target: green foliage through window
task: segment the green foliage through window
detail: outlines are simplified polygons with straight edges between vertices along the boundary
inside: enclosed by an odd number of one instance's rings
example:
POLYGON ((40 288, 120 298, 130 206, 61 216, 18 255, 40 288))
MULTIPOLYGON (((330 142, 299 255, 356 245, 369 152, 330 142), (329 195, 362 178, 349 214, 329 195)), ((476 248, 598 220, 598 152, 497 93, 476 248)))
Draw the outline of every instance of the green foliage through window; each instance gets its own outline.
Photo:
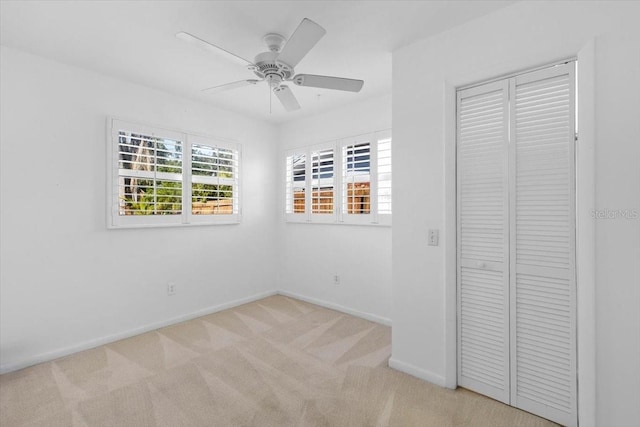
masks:
POLYGON ((110 169, 110 198, 112 210, 110 226, 138 227, 176 225, 226 223, 234 223, 240 221, 239 173, 240 145, 236 143, 158 127, 112 119, 111 126, 112 169, 110 169))
POLYGON ((119 182, 120 215, 180 215, 182 211, 182 143, 178 141, 119 131, 119 182))

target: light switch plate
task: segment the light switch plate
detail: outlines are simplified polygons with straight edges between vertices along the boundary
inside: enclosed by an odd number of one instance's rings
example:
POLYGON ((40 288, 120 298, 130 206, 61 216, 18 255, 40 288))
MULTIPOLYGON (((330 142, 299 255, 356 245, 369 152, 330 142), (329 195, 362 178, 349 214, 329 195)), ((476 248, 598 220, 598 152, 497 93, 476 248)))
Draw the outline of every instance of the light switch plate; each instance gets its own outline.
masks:
POLYGON ((428 245, 431 246, 438 246, 439 242, 439 230, 437 229, 429 229, 428 232, 428 245))

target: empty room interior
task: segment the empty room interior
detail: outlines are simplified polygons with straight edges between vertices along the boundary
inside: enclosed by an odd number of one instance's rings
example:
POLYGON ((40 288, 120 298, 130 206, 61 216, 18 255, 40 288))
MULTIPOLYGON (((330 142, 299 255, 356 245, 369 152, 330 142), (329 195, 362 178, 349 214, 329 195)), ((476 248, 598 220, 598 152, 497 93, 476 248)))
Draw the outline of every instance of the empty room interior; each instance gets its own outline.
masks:
POLYGON ((0 0, 0 145, 1 149, 0 426, 528 426, 633 427, 640 420, 640 1, 34 1, 0 0))

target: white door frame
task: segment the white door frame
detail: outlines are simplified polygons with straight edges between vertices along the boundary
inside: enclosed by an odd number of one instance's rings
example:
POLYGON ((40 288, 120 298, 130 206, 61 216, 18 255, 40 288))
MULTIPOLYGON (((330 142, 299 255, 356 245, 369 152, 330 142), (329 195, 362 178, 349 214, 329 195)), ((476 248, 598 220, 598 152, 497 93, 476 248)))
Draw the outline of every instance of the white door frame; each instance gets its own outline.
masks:
MULTIPOLYGON (((576 149, 576 216, 577 332, 578 402, 578 418, 580 426, 595 426, 596 393, 595 388, 595 264, 595 229, 590 214, 595 207, 595 160, 594 156, 595 136, 595 41, 591 40, 576 55, 579 66, 577 77, 578 99, 576 103, 577 109, 579 140, 576 149)), ((481 75, 481 71, 470 71, 475 75, 466 75, 462 81, 443 81, 444 126, 445 200, 445 237, 444 241, 445 259, 445 387, 457 388, 457 264, 456 163, 456 92, 459 87, 492 77, 481 75)), ((535 67, 518 66, 513 68, 525 70, 535 67)))

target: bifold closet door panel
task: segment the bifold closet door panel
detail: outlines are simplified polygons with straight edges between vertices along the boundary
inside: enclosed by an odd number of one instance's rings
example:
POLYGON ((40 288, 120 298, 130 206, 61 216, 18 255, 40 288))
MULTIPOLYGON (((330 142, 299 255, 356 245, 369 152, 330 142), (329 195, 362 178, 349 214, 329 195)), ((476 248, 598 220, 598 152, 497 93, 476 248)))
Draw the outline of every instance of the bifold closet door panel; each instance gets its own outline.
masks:
POLYGON ((511 298, 511 401, 512 405, 567 425, 575 425, 577 417, 576 350, 575 217, 575 112, 574 75, 575 63, 566 64, 518 76, 510 80, 511 103, 510 186, 511 230, 510 254, 511 298))
POLYGON ((508 164, 508 83, 503 81, 463 90, 458 92, 457 144, 458 245, 458 384, 508 404, 510 396, 509 373, 509 256, 507 184, 508 164))

